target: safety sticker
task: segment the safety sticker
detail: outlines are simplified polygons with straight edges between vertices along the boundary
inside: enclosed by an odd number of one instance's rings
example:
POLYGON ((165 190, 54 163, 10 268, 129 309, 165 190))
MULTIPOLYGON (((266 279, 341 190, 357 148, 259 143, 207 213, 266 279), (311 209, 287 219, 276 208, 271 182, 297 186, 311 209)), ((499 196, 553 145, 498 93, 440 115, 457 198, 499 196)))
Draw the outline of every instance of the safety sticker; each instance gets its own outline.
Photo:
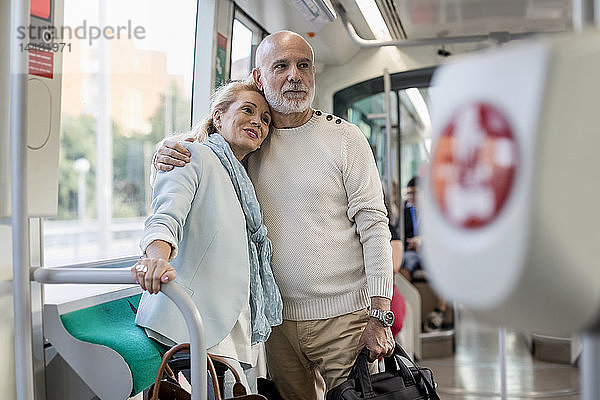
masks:
POLYGON ((54 53, 52 52, 33 50, 29 50, 29 74, 43 77, 53 79, 53 71, 54 53))
POLYGON ((509 121, 498 108, 488 103, 477 102, 458 109, 443 130, 433 154, 430 171, 433 196, 444 217, 453 225, 461 228, 472 229, 483 228, 495 220, 506 204, 513 187, 519 159, 519 148, 509 121))

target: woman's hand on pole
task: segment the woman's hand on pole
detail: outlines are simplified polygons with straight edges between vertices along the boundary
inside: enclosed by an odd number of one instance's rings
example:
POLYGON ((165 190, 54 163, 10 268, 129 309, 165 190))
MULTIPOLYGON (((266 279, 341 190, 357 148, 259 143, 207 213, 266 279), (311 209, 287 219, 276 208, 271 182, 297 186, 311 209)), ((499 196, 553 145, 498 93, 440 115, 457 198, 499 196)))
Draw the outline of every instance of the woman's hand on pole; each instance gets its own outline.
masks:
POLYGON ((144 257, 139 260, 131 269, 132 276, 140 285, 143 290, 147 290, 150 294, 157 294, 160 290, 161 283, 166 283, 172 281, 176 278, 176 271, 165 259, 159 258, 152 258, 144 257))

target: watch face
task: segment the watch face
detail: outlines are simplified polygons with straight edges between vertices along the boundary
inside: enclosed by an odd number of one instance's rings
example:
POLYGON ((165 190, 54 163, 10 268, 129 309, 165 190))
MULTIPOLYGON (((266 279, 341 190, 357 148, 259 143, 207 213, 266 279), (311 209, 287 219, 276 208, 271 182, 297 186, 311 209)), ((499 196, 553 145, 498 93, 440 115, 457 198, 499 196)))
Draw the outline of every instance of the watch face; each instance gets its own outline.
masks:
POLYGON ((390 326, 393 324, 394 320, 394 315, 392 311, 387 311, 383 313, 383 321, 386 326, 390 326))
POLYGON ((384 327, 391 327, 393 323, 395 318, 393 312, 391 311, 386 311, 374 309, 370 311, 370 316, 375 318, 379 320, 384 327))

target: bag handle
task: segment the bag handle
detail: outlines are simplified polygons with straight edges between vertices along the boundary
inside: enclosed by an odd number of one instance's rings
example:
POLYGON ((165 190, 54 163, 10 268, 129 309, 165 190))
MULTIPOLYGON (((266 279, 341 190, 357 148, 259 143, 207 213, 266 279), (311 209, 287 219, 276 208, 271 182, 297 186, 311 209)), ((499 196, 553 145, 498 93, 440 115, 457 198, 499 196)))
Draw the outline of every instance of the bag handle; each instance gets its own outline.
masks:
POLYGON ((165 353, 162 358, 155 380, 154 385, 153 394, 150 400, 158 400, 159 389, 163 375, 168 367, 168 371, 170 371, 169 375, 174 376, 173 372, 171 370, 168 366, 168 360, 176 353, 182 350, 190 349, 190 343, 183 343, 178 345, 174 346, 165 353))
POLYGON ((349 375, 347 379, 353 379, 358 382, 363 398, 367 399, 375 397, 370 379, 370 375, 368 367, 368 362, 369 350, 364 346, 358 355, 349 375))
MULTIPOLYGON (((395 344, 394 355, 398 355, 405 358, 409 360, 414 367, 424 383, 430 397, 430 400, 440 400, 438 395, 433 386, 425 376, 422 371, 405 351, 397 341, 395 344)), ((386 366, 387 369, 387 363, 386 366)))
MULTIPOLYGON (((247 390, 241 382, 240 376, 237 370, 223 357, 216 355, 208 353, 208 359, 212 361, 216 361, 221 363, 227 367, 233 374, 236 381, 233 387, 233 396, 235 397, 247 395, 247 390)), ((214 379, 216 379, 216 370, 215 372, 213 382, 214 384, 214 379)))
POLYGON ((210 356, 208 356, 207 359, 207 369, 210 374, 212 380, 215 399, 216 400, 221 400, 220 387, 218 382, 217 375, 215 368, 210 356))
POLYGON ((410 380, 416 385, 417 383, 415 378, 408 367, 400 358, 399 353, 398 355, 395 350, 391 356, 383 358, 385 367, 385 371, 390 371, 388 372, 396 371, 400 371, 400 373, 405 379, 410 380))
MULTIPOLYGON (((368 367, 368 361, 369 351, 365 346, 357 357, 348 378, 351 379, 355 379, 359 385, 364 399, 366 399, 375 397, 370 378, 368 367)), ((414 367, 419 375, 425 386, 429 395, 430 400, 440 400, 432 384, 426 378, 422 371, 408 355, 402 347, 396 341, 393 356, 384 358, 384 360, 387 370, 388 366, 393 367, 394 362, 393 358, 397 355, 408 359, 414 367)), ((408 374, 414 380, 414 376, 402 361, 399 359, 397 365, 392 369, 396 370, 400 368, 404 374, 408 374)))
POLYGON ((215 393, 215 400, 221 400, 220 388, 219 385, 216 372, 213 361, 219 362, 226 366, 230 370, 231 370, 236 380, 233 389, 233 397, 231 400, 235 399, 252 400, 267 400, 267 398, 259 394, 247 394, 247 390, 241 382, 239 373, 237 371, 225 358, 209 353, 208 356, 207 363, 212 380, 215 393))

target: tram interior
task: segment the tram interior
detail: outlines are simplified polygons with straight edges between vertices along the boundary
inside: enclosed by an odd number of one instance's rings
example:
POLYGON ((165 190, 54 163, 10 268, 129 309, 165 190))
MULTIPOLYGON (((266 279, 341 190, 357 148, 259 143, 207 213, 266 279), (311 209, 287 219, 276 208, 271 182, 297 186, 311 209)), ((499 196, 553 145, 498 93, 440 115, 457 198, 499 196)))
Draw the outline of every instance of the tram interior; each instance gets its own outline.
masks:
MULTIPOLYGON (((202 0, 196 1, 30 0, 31 25, 67 27, 87 32, 86 38, 55 38, 52 44, 64 49, 52 52, 51 66, 32 71, 33 55, 29 54, 29 116, 27 188, 29 201, 28 228, 29 267, 120 268, 131 266, 139 255, 138 243, 151 196, 150 165, 156 143, 171 133, 185 131, 206 112, 211 91, 223 81, 245 78, 252 69, 255 48, 266 34, 289 29, 302 35, 315 50, 317 93, 312 107, 339 116, 359 126, 370 143, 389 202, 390 217, 402 228, 407 182, 414 176, 425 176, 432 157, 432 121, 430 105, 440 89, 430 84, 439 66, 531 40, 550 40, 582 30, 588 21, 575 1, 559 0, 320 0, 202 0), (128 26, 139 34, 112 40, 89 37, 93 26, 128 26)), ((421 364, 433 370, 441 399, 557 398, 579 400, 581 393, 579 360, 582 352, 577 330, 569 326, 547 332, 508 326, 449 298, 444 329, 425 333, 422 326, 435 305, 437 287, 430 285, 426 274, 413 285, 398 274, 394 280, 407 301, 407 313, 399 340, 421 364)), ((83 354, 73 343, 58 321, 60 315, 141 293, 135 285, 56 285, 31 282, 35 399, 87 399, 108 398, 101 387, 111 385, 107 377, 90 377, 83 354)), ((0 60, 1 111, 0 116, 0 304, 6 310, 13 310, 13 268, 10 194, 11 190, 11 67, 7 48, 0 60)), ((5 399, 20 398, 15 380, 14 315, 7 311, 0 316, 0 391, 5 399)), ((5 37, 13 37, 11 1, 0 3, 5 37)), ((555 190, 568 190, 568 186, 556 181, 555 190)), ((117 369, 107 375, 113 382, 118 374, 117 369)))

